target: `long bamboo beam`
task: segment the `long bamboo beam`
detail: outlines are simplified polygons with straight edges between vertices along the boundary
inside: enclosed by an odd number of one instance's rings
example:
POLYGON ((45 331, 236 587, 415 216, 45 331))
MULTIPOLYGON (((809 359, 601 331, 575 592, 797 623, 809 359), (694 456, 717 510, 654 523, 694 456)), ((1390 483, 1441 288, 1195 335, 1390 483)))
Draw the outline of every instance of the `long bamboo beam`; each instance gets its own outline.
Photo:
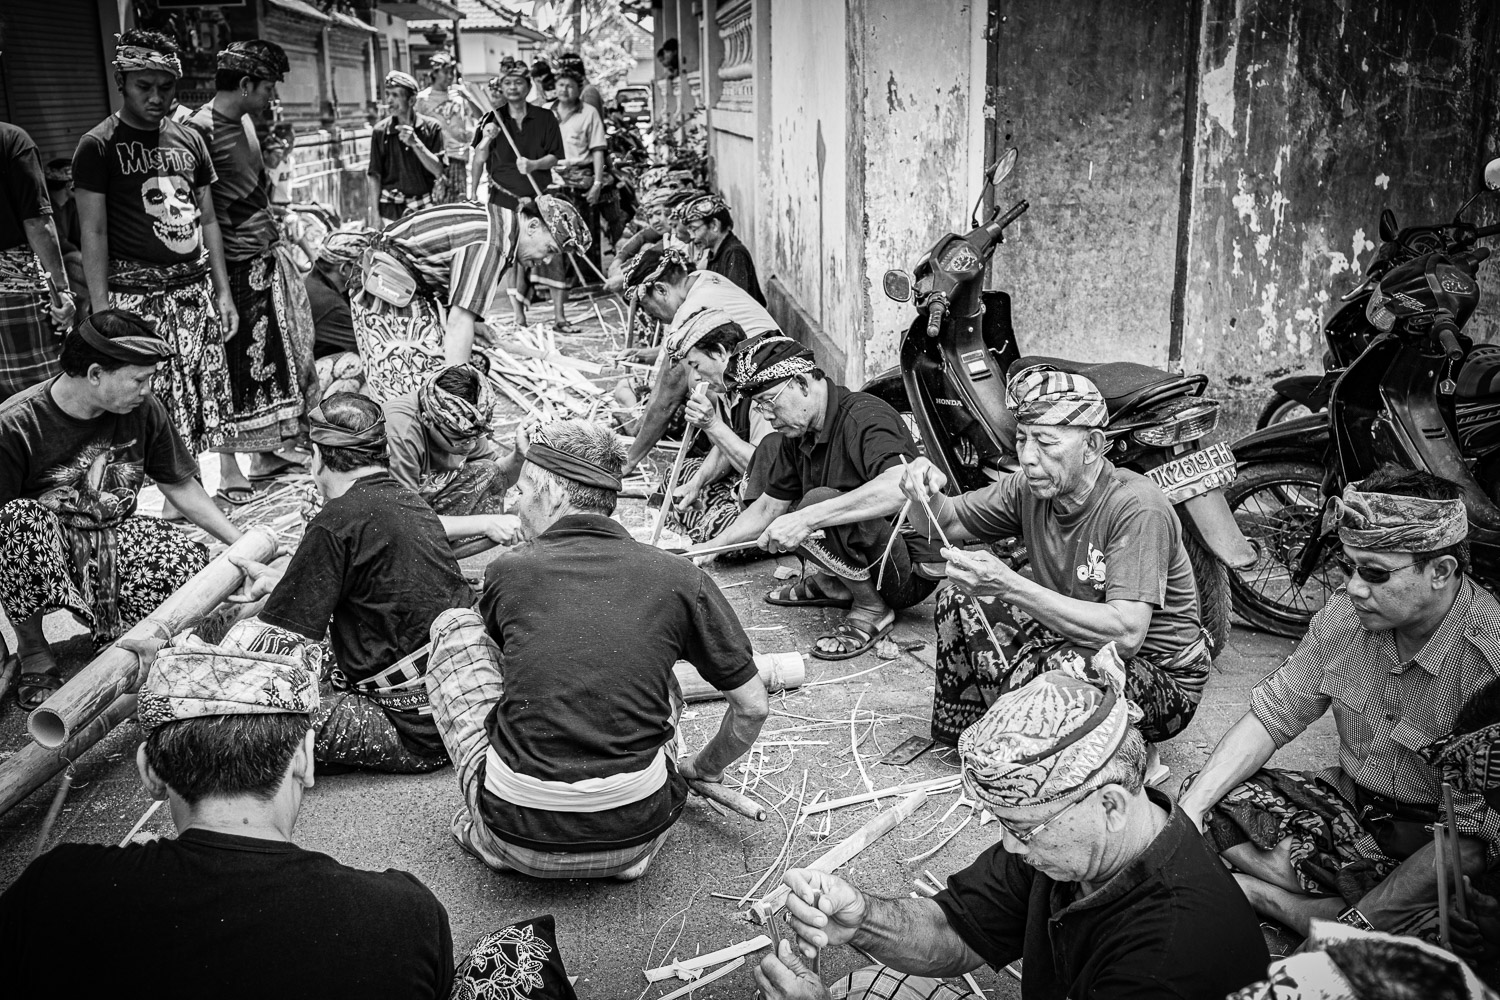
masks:
POLYGON ((148 640, 169 638, 190 627, 240 587, 244 573, 229 560, 232 555, 256 562, 269 562, 274 558, 279 544, 272 532, 254 527, 168 597, 155 612, 126 632, 122 638, 108 647, 29 715, 27 729, 36 743, 45 748, 61 748, 122 696, 135 693, 142 681, 139 656, 120 645, 126 639, 148 640))
MULTIPOLYGON (((800 688, 805 680, 805 661, 799 652, 785 653, 758 653, 754 655, 757 670, 768 691, 772 693, 800 688)), ((674 673, 687 703, 723 699, 725 695, 702 677, 690 662, 678 661, 674 667, 674 673)))
POLYGON ((50 749, 31 742, 8 759, 0 767, 0 815, 7 811, 68 766, 100 740, 122 721, 136 712, 137 696, 133 693, 120 696, 86 725, 75 731, 72 737, 62 745, 50 749))

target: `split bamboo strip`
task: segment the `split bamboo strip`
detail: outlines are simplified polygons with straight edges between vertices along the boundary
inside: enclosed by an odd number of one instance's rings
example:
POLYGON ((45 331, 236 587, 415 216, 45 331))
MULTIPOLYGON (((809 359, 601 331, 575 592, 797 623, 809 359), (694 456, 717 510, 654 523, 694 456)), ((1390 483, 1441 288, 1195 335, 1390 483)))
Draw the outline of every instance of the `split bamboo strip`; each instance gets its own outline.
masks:
POLYGON ((135 713, 137 696, 132 693, 120 697, 90 722, 75 732, 67 742, 51 750, 34 743, 27 745, 0 765, 0 814, 4 813, 78 758, 126 718, 135 713))
POLYGON ((158 799, 153 801, 122 840, 118 846, 122 848, 128 846, 136 835, 150 819, 165 803, 166 799, 158 799))
POLYGON ((1462 869, 1462 853, 1459 847, 1459 839, 1454 802, 1454 791, 1451 783, 1445 780, 1442 784, 1443 808, 1448 840, 1449 851, 1447 856, 1453 883, 1453 900, 1457 915, 1467 919, 1467 908, 1464 887, 1464 877, 1462 869))
POLYGON ((745 964, 745 957, 739 957, 728 964, 702 977, 687 985, 662 996, 657 1000, 670 1000, 690 994, 703 987, 729 974, 745 964))
POLYGON ((690 973, 774 946, 772 941, 767 935, 761 935, 753 939, 706 954, 697 956, 644 972, 647 981, 653 983, 672 978, 682 972, 690 973))
POLYGON ((244 573, 230 561, 231 555, 255 562, 269 562, 275 557, 278 543, 273 533, 254 527, 169 596, 155 611, 111 644, 28 716, 27 727, 34 740, 43 747, 59 748, 121 696, 135 692, 141 680, 141 662, 137 654, 123 647, 125 640, 168 639, 194 624, 240 587, 244 573))
MULTIPOLYGON (((758 673, 770 693, 799 688, 805 679, 805 660, 800 652, 784 653, 756 653, 754 659, 758 673)), ((701 677, 689 661, 678 661, 674 666, 674 674, 686 702, 697 702, 722 699, 726 695, 701 677)))
MULTIPOLYGON (((906 796, 900 803, 878 814, 857 831, 807 866, 808 869, 827 873, 833 872, 893 829, 926 803, 928 794, 926 790, 917 790, 906 796)), ((764 924, 785 906, 791 888, 784 885, 752 905, 748 913, 755 922, 764 924)))
POLYGON ((951 832, 935 846, 926 851, 905 860, 904 864, 916 864, 936 854, 951 841, 973 820, 974 815, 971 809, 970 814, 951 832))
POLYGON ((649 543, 653 547, 657 545, 661 535, 667 513, 672 503, 672 497, 677 485, 683 463, 697 431, 697 426, 689 426, 680 444, 668 479, 664 488, 662 504, 658 512, 649 543))
POLYGON ((65 771, 57 790, 42 823, 37 839, 30 857, 33 861, 42 854, 72 786, 73 776, 71 771, 65 771))
MULTIPOLYGON (((917 791, 923 791, 929 793, 939 793, 958 789, 962 779, 957 775, 943 777, 889 787, 878 790, 878 795, 890 797, 910 794, 917 791)), ((875 797, 867 792, 841 798, 828 800, 814 805, 810 805, 803 810, 804 816, 829 811, 847 806, 870 802, 875 797)))

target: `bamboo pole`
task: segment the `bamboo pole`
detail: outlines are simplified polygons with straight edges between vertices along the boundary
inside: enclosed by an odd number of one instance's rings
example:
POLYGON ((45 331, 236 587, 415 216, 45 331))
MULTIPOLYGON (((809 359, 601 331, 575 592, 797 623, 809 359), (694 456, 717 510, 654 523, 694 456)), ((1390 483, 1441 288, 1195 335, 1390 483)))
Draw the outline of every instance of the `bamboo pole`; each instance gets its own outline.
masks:
MULTIPOLYGON (((928 793, 924 790, 918 790, 905 797, 895 806, 880 813, 857 831, 807 866, 810 870, 831 873, 880 839, 926 803, 928 793)), ((791 890, 789 886, 782 885, 775 891, 752 904, 748 912, 752 920, 763 925, 784 907, 791 890)))
POLYGON ((677 485, 683 463, 697 431, 697 427, 690 425, 681 442, 667 482, 665 486, 662 504, 657 516, 649 542, 652 547, 657 545, 662 531, 667 513, 672 503, 672 495, 677 485))
POLYGON ((76 731, 65 744, 49 749, 32 742, 13 755, 0 766, 0 815, 7 811, 76 760, 124 719, 134 714, 138 697, 132 693, 118 698, 90 722, 76 731))
POLYGON ((691 791, 740 815, 758 822, 764 822, 767 817, 766 810, 743 794, 720 783, 689 780, 688 785, 691 791))
POLYGON ((753 939, 706 954, 674 962, 669 965, 644 971, 647 982, 654 983, 675 977, 680 972, 690 972, 707 968, 773 946, 774 942, 767 936, 762 935, 753 939))
MULTIPOLYGON (((754 658, 758 673, 770 693, 800 688, 805 680, 805 660, 800 652, 784 653, 756 653, 754 658)), ((686 703, 723 699, 726 695, 701 677, 691 663, 679 660, 674 667, 674 673, 686 703)))
POLYGON ((28 716, 27 729, 35 741, 43 747, 56 748, 62 746, 122 696, 136 692, 142 679, 139 656, 121 645, 127 639, 142 641, 169 638, 192 626, 239 587, 244 573, 229 560, 232 555, 256 562, 270 562, 275 556, 279 543, 270 531, 254 527, 167 598, 157 609, 102 652, 28 716))

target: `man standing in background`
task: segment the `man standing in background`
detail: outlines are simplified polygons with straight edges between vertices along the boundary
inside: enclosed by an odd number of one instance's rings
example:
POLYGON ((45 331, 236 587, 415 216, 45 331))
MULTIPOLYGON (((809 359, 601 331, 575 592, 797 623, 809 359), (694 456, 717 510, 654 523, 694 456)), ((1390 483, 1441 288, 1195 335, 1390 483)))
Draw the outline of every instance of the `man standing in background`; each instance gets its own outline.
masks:
POLYGON ((418 114, 430 117, 440 122, 443 136, 443 147, 447 160, 445 171, 434 194, 434 202, 440 204, 468 201, 470 193, 469 174, 470 143, 475 120, 487 110, 479 106, 457 80, 457 68, 452 56, 445 52, 438 52, 431 56, 431 85, 416 95, 415 109, 418 114))
POLYGON ((51 201, 43 175, 38 150, 28 134, 17 126, 0 122, 0 399, 56 375, 60 342, 56 336, 72 323, 76 304, 68 288, 51 201), (49 295, 49 282, 59 295, 49 295))
POLYGON ((371 137, 371 152, 368 170, 367 224, 374 230, 433 204, 432 196, 439 177, 444 175, 442 122, 415 111, 415 99, 419 88, 415 79, 407 73, 392 70, 385 77, 386 102, 392 113, 377 124, 371 137))

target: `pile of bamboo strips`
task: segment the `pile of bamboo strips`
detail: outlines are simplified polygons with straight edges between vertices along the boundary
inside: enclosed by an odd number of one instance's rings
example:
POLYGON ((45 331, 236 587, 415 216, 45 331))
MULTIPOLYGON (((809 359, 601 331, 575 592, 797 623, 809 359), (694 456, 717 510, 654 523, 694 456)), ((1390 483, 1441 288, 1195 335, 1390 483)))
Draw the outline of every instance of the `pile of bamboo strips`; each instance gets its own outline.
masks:
POLYGON ((515 343, 507 344, 476 345, 476 351, 485 355, 490 365, 489 377, 495 389, 524 410, 528 415, 549 418, 586 418, 594 414, 603 403, 606 391, 585 376, 603 371, 599 365, 567 357, 558 350, 554 332, 542 326, 519 327, 506 331, 515 343))

